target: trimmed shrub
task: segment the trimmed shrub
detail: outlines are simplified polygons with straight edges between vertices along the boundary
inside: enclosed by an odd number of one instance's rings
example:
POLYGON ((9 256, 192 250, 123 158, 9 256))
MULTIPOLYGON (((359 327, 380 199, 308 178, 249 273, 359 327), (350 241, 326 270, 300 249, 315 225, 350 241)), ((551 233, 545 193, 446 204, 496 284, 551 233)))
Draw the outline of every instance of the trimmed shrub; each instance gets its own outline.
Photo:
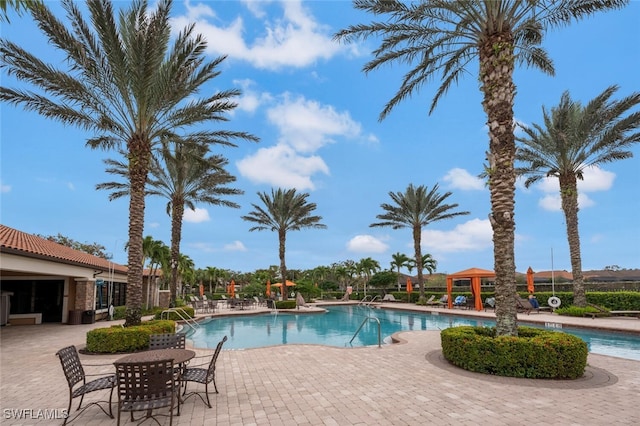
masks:
MULTIPOLYGON (((180 306, 179 308, 184 310, 190 318, 194 318, 194 308, 189 306, 180 306)), ((160 307, 154 309, 154 320, 158 320, 162 319, 162 312, 166 310, 165 308, 158 308, 160 307)), ((174 321, 184 320, 175 312, 168 313, 168 319, 174 321)), ((167 315, 164 315, 164 319, 166 319, 167 315)))
POLYGON ((518 336, 495 336, 495 327, 460 326, 441 330, 441 341, 444 358, 453 364, 466 370, 500 376, 549 379, 575 379, 583 376, 587 361, 588 350, 586 342, 578 337, 565 333, 528 327, 518 327, 518 336))
POLYGON ((593 314, 597 316, 610 316, 609 312, 603 312, 591 306, 588 306, 584 308, 575 306, 569 306, 557 308, 554 312, 557 314, 561 315, 579 317, 583 317, 589 314, 593 314))
POLYGON ((284 301, 276 301, 276 308, 279 309, 295 309, 297 305, 295 300, 286 300, 284 301))
POLYGON ((92 353, 125 353, 148 349, 149 343, 149 334, 175 333, 175 322, 168 320, 153 320, 144 322, 140 326, 123 327, 120 325, 116 325, 106 328, 99 328, 87 332, 86 343, 86 351, 92 353))

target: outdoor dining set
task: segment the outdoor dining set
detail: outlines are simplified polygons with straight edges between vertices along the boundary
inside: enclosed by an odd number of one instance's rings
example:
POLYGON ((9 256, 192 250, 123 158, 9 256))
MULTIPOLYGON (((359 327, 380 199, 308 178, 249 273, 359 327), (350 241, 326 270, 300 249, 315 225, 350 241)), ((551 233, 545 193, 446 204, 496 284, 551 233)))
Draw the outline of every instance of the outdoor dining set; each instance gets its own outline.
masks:
POLYGON ((112 409, 113 393, 117 389, 117 424, 120 425, 122 412, 130 412, 131 421, 145 420, 151 418, 159 424, 155 416, 168 416, 172 426, 174 411, 180 416, 180 407, 190 396, 198 396, 209 408, 213 407, 209 398, 209 385, 213 384, 214 392, 219 393, 215 381, 215 372, 216 362, 223 345, 227 340, 227 335, 218 343, 213 355, 197 357, 194 351, 185 348, 185 335, 179 334, 156 334, 150 336, 149 350, 129 354, 120 358, 113 363, 115 369, 113 373, 103 374, 86 374, 84 367, 105 367, 105 365, 82 365, 77 349, 72 345, 57 351, 69 388, 69 402, 64 425, 78 418, 83 411, 92 405, 97 405, 109 418, 114 418, 112 409), (84 396, 95 391, 109 391, 109 400, 94 401, 82 407, 84 396), (187 391, 188 383, 196 383, 204 385, 204 391, 200 390, 187 391), (72 401, 80 397, 77 409, 71 413, 72 401), (168 413, 153 413, 153 410, 169 407, 168 413), (134 418, 134 412, 145 412, 139 419, 134 418))

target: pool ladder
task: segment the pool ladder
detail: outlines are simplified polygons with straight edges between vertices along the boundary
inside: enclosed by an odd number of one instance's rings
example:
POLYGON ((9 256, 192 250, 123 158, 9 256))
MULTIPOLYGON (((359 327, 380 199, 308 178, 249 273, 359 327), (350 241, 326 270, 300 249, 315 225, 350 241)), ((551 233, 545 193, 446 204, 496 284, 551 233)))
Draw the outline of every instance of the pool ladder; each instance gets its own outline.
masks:
POLYGON ((371 304, 378 299, 380 299, 380 295, 376 295, 372 297, 369 295, 367 296, 366 296, 359 302, 358 306, 363 306, 370 307, 371 304))
POLYGON ((375 320, 377 322, 378 334, 378 347, 381 348, 381 324, 379 319, 375 317, 371 316, 367 316, 363 321, 349 342, 349 344, 351 344, 361 330, 365 324, 366 323, 371 320, 375 320))
POLYGON ((191 318, 185 310, 181 308, 171 308, 164 310, 161 314, 161 319, 169 319, 169 314, 174 313, 183 321, 190 326, 193 331, 196 331, 200 325, 195 319, 191 318), (166 318, 164 317, 166 313, 166 318))

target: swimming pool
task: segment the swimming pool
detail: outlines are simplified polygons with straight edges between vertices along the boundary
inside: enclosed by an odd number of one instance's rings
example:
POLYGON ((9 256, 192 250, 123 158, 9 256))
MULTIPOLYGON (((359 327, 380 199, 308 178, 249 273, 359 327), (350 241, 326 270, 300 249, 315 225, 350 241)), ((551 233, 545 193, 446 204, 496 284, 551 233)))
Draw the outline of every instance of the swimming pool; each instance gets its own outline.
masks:
MULTIPOLYGON (((244 349, 287 344, 319 344, 338 347, 354 347, 378 344, 378 330, 376 321, 367 321, 351 344, 349 342, 368 314, 380 320, 382 339, 387 339, 396 332, 410 330, 438 330, 460 325, 483 326, 494 326, 496 321, 439 314, 412 312, 389 309, 371 309, 363 306, 349 305, 324 307, 327 313, 288 313, 217 317, 205 320, 197 330, 187 334, 187 338, 193 341, 193 346, 201 348, 213 348, 223 336, 227 335, 229 340, 225 344, 225 349, 244 349)), ((577 335, 587 342, 590 352, 640 361, 640 335, 570 328, 563 328, 562 331, 577 335)))

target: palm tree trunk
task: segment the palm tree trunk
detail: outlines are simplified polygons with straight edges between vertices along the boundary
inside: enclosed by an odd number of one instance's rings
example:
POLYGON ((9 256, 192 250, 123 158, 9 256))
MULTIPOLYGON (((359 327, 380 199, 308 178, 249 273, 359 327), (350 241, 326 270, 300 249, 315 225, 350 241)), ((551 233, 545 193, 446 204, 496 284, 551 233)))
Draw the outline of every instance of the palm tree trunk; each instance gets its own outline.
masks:
POLYGON ((281 288, 282 300, 287 300, 288 296, 286 286, 286 272, 285 253, 286 237, 286 233, 283 229, 278 231, 279 237, 279 249, 280 269, 282 277, 282 286, 281 288))
MULTIPOLYGON (((419 297, 419 301, 424 301, 424 288, 423 269, 421 249, 421 234, 422 230, 421 227, 414 227, 413 230, 414 247, 416 259, 417 273, 419 289, 420 294, 419 297)), ((409 297, 410 300, 410 294, 409 297)))
POLYGON ((517 336, 516 290, 514 248, 515 221, 514 217, 515 177, 514 165, 515 151, 513 108, 515 93, 515 86, 513 82, 514 59, 513 50, 513 40, 511 34, 494 34, 480 48, 480 77, 484 97, 483 107, 487 115, 490 142, 489 165, 489 183, 491 202, 491 212, 490 219, 493 230, 494 260, 494 267, 496 275, 495 291, 496 305, 496 334, 517 336))
POLYGON ((145 196, 145 188, 149 166, 150 148, 149 142, 139 137, 135 137, 128 142, 130 179, 130 190, 128 246, 128 263, 126 301, 125 326, 134 326, 141 324, 142 308, 143 255, 143 243, 145 196))
POLYGON ((581 252, 578 225, 578 202, 577 181, 575 175, 571 173, 566 175, 561 175, 559 178, 562 207, 565 217, 568 241, 569 245, 573 279, 573 305, 586 308, 587 304, 581 264, 581 252))
POLYGON ((171 237, 171 261, 172 265, 170 289, 170 307, 175 307, 176 305, 178 274, 178 267, 180 255, 181 229, 182 223, 182 219, 184 212, 184 201, 178 197, 174 197, 171 208, 172 214, 171 237))

